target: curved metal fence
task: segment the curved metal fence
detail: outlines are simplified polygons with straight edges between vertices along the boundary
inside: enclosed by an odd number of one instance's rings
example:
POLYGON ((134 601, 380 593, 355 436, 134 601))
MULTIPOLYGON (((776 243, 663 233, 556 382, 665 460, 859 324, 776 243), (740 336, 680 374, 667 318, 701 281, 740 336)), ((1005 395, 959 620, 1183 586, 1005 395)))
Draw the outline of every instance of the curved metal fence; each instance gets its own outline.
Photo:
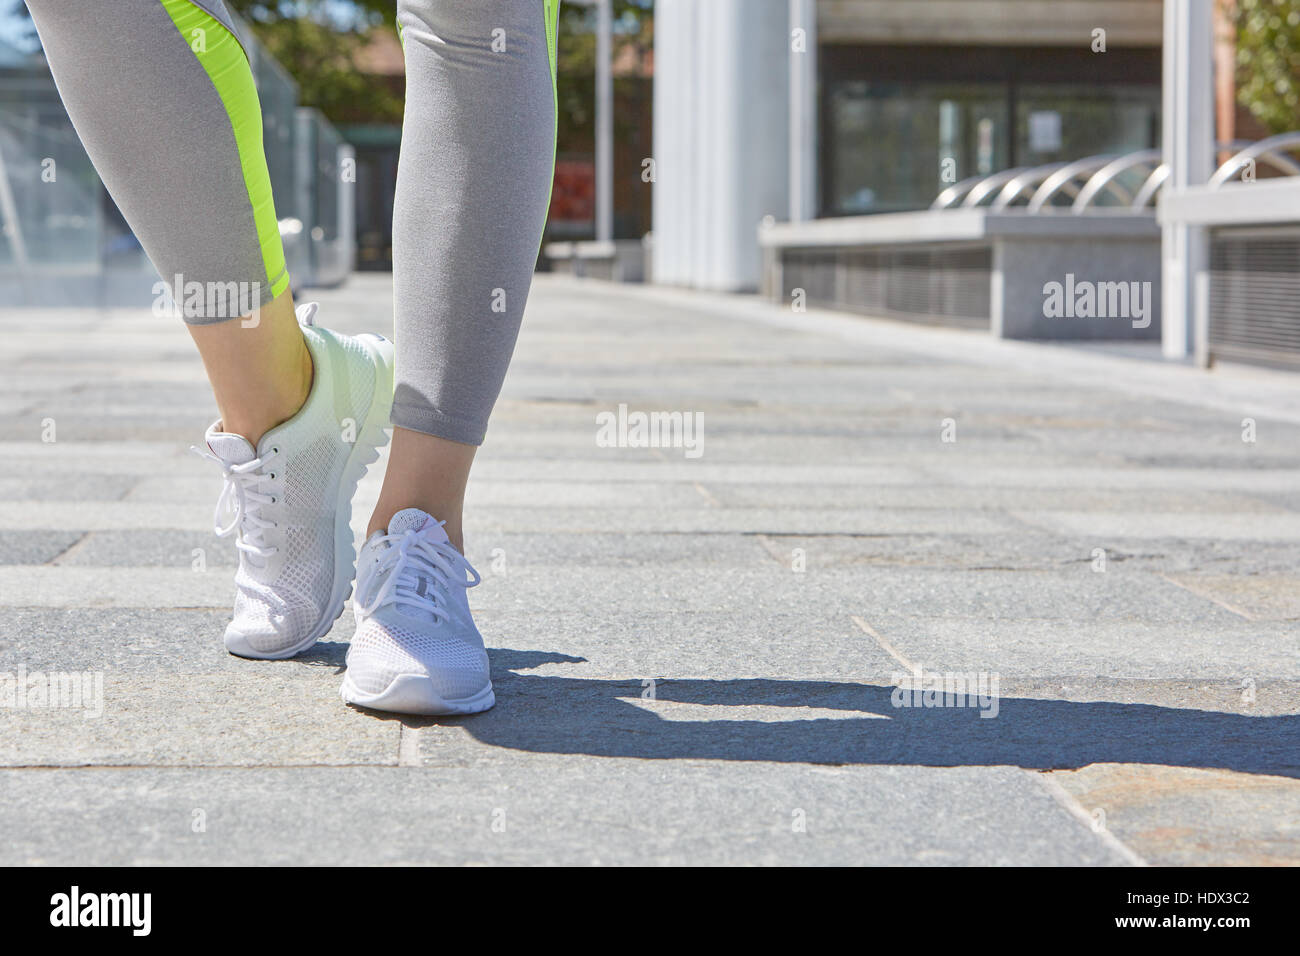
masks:
MULTIPOLYGON (((933 211, 986 206, 996 210, 1020 208, 1032 214, 1066 209, 1078 215, 1114 207, 1134 212, 1152 208, 1169 175, 1159 150, 1147 149, 1121 155, 1099 155, 1068 162, 1010 169, 963 180, 940 192, 929 208, 933 211)), ((1300 153, 1300 132, 1290 132, 1255 142, 1236 141, 1218 144, 1219 152, 1235 151, 1212 176, 1208 184, 1215 189, 1244 175, 1253 176, 1261 164, 1276 175, 1291 176, 1300 175, 1300 163, 1287 153, 1300 153)))

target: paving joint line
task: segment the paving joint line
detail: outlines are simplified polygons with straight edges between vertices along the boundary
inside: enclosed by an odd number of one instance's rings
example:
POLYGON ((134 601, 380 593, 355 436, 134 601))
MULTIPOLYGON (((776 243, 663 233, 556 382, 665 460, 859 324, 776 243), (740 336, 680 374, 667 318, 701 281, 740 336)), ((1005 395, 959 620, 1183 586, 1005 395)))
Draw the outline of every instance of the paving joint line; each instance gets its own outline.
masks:
POLYGON ((397 766, 402 767, 418 767, 422 765, 420 740, 420 728, 412 725, 403 720, 399 725, 399 734, 397 756, 397 766))
POLYGON ((1103 825, 1101 829, 1096 828, 1094 819, 1077 799, 1065 789, 1061 783, 1052 776, 1052 771, 1036 771, 1021 767, 1021 771, 1035 778, 1052 799, 1073 817, 1085 825, 1107 847, 1121 856, 1129 865, 1137 867, 1148 867, 1149 863, 1103 825))
POLYGON ((1216 605, 1251 622, 1257 622, 1258 618, 1212 595, 1199 590, 1172 578, 1163 572, 1156 572, 1157 576, 1179 589, 1216 605))
POLYGON ((722 507, 721 503, 716 496, 698 481, 693 481, 692 484, 694 488, 705 500, 709 504, 714 507, 722 507))
POLYGON ((769 556, 780 565, 784 567, 787 563, 787 557, 778 550, 775 544, 767 534, 760 532, 754 536, 769 556))
POLYGON ((88 531, 83 531, 79 537, 42 564, 46 566, 55 566, 58 561, 74 551, 88 539, 91 533, 88 531))
POLYGON ((916 674, 921 669, 905 657, 886 639, 873 628, 860 616, 852 615, 851 619, 860 630, 872 637, 883 650, 899 663, 910 673, 916 674))

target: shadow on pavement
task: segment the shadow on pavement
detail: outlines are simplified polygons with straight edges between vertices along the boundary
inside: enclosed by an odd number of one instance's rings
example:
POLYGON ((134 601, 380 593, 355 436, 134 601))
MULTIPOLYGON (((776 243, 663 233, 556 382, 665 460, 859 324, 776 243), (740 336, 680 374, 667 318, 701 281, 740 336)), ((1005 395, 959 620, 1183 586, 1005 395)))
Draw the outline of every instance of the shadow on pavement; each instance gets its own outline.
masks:
POLYGON ((891 704, 892 686, 841 682, 753 679, 727 680, 659 680, 655 686, 656 702, 641 702, 641 681, 582 679, 515 673, 544 664, 580 662, 584 659, 555 653, 495 649, 491 651, 498 706, 483 715, 452 719, 483 744, 529 752, 662 759, 696 759, 949 767, 1006 765, 1032 769, 1070 769, 1093 763, 1141 763, 1300 777, 1300 716, 1252 716, 1142 704, 1001 698, 997 718, 982 718, 974 708, 898 708, 891 704), (713 706, 791 708, 791 720, 765 713, 766 720, 672 719, 648 709, 645 703, 670 716, 673 703, 713 706), (845 712, 843 718, 800 719, 797 707, 845 712))

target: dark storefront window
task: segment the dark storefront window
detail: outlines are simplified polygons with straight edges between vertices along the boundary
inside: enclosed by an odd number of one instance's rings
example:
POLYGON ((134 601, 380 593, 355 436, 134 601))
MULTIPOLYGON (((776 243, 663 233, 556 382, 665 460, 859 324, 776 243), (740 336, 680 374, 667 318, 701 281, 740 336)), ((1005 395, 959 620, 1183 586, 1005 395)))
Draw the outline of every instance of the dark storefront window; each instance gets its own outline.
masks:
POLYGON ((939 86, 844 82, 831 92, 828 110, 832 133, 826 140, 833 145, 827 200, 834 215, 903 211, 927 206, 941 189, 945 171, 961 179, 979 172, 988 173, 1006 167, 1009 155, 1009 110, 1004 90, 996 86, 954 88, 939 86))
POLYGON ((1005 169, 1153 147, 1159 145, 1160 69, 1159 50, 1116 50, 1101 57, 1071 50, 987 47, 830 47, 822 47, 821 124, 821 214, 831 216, 894 212, 925 208, 952 182, 1005 169))
POLYGON ((1023 87, 1017 97, 1017 157, 1021 166, 1077 159, 1087 155, 1128 152, 1158 146, 1161 94, 1159 89, 1120 86, 1105 88, 1070 87, 1036 85, 1023 87))

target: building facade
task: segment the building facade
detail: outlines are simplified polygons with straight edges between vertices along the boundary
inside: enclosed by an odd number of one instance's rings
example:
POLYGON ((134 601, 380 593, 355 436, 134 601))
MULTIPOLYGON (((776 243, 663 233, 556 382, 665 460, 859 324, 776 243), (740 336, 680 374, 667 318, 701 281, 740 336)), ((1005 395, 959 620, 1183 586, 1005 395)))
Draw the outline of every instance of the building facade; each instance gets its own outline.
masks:
POLYGON ((722 290, 748 290, 759 286, 761 262, 753 235, 760 221, 861 215, 925 209, 950 182, 999 170, 1160 146, 1162 0, 769 0, 658 0, 656 10, 655 136, 657 168, 653 211, 655 281, 722 290))

